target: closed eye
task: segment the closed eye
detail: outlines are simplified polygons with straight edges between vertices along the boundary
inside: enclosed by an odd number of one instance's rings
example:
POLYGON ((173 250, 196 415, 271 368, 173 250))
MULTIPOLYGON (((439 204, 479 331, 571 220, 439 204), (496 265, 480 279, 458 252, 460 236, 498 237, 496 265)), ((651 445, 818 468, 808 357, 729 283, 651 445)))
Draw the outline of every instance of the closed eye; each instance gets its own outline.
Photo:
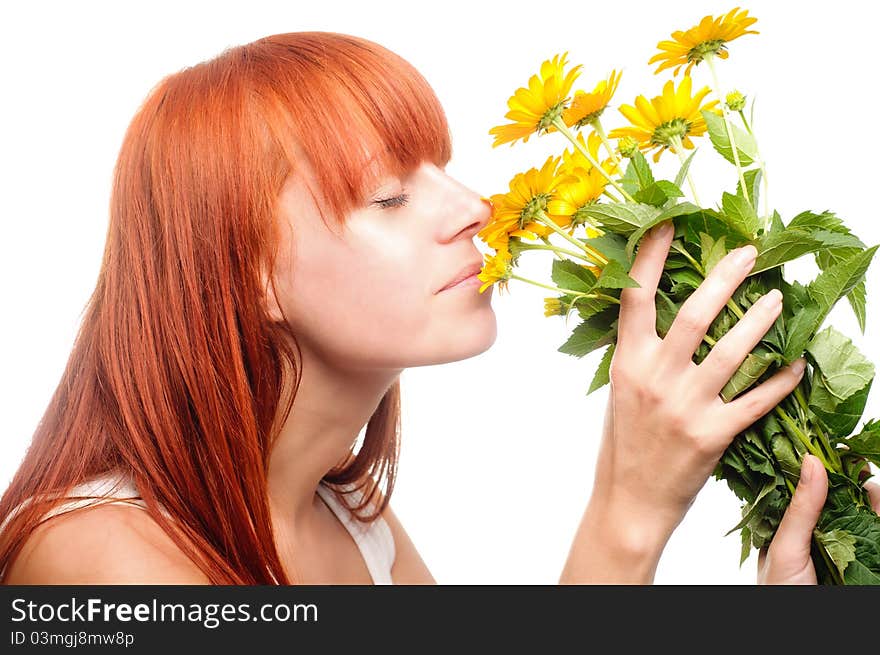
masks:
POLYGON ((400 195, 385 199, 374 200, 373 203, 383 208, 393 208, 403 206, 407 204, 409 200, 409 194, 400 194, 400 195))

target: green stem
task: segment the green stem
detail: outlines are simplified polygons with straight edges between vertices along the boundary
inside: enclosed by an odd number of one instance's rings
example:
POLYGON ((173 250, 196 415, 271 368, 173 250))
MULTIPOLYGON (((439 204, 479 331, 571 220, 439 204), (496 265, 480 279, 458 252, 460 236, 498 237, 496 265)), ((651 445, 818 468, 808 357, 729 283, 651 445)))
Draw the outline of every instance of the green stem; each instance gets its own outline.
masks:
POLYGON ((606 188, 606 189, 603 190, 603 195, 604 195, 614 202, 615 202, 619 203, 624 201, 621 199, 606 188))
MULTIPOLYGON (((842 462, 836 448, 832 447, 829 439, 820 425, 813 423, 812 426, 815 429, 821 444, 835 466, 834 471, 838 473, 843 474, 842 462)), ((797 401, 804 413, 806 419, 809 415, 809 408, 808 403, 799 385, 794 391, 794 395, 797 401)))
POLYGON ((740 163, 738 149, 736 145, 728 112, 718 79, 713 60, 714 56, 710 54, 704 58, 707 63, 711 73, 715 89, 715 93, 719 101, 722 111, 722 115, 730 144, 735 166, 737 170, 744 197, 747 202, 751 203, 745 182, 743 169, 740 163))
MULTIPOLYGON (((672 138, 674 152, 676 153, 683 167, 686 160, 683 144, 680 136, 675 134, 672 138)), ((689 167, 686 175, 695 204, 701 206, 695 186, 690 173, 690 169, 689 167)))
POLYGON ((823 545, 817 541, 816 543, 817 547, 821 554, 824 562, 829 570, 831 576, 838 585, 846 585, 839 571, 834 563, 831 559, 823 545))
POLYGON ((628 202, 635 202, 634 200, 618 182, 611 177, 582 145, 576 138, 569 128, 565 124, 561 117, 554 120, 552 124, 559 130, 590 163, 593 167, 597 169, 605 178, 628 202))
POLYGON ((620 161, 614 149, 609 141, 599 118, 597 117, 591 124, 600 138, 615 165, 619 167, 620 165, 620 161))
POLYGON ((602 299, 616 304, 620 304, 619 299, 597 292, 583 292, 549 285, 527 278, 515 274, 511 274, 510 278, 521 281, 556 292, 562 295, 573 295, 577 298, 581 297, 585 298, 602 299))
POLYGON ((519 245, 519 250, 551 250, 558 254, 561 253, 573 257, 581 259, 589 263, 594 264, 594 262, 583 254, 583 252, 580 253, 557 246, 551 242, 545 237, 540 238, 548 245, 528 244, 519 245))
POLYGON ((598 265, 603 266, 607 264, 608 260, 599 252, 571 236, 561 228, 542 211, 538 211, 536 217, 540 222, 546 225, 567 240, 584 251, 592 257, 598 265))
POLYGON ((809 452, 819 458, 827 470, 830 467, 821 450, 817 448, 801 430, 794 420, 780 407, 776 405, 775 411, 784 421, 802 444, 806 447, 809 452))
MULTIPOLYGON (((764 228, 765 232, 769 229, 770 218, 769 201, 769 184, 766 167, 756 142, 756 153, 758 164, 762 174, 763 199, 765 224, 764 228)), ((754 137, 752 129, 742 110, 739 110, 739 114, 744 125, 750 135, 754 137)))

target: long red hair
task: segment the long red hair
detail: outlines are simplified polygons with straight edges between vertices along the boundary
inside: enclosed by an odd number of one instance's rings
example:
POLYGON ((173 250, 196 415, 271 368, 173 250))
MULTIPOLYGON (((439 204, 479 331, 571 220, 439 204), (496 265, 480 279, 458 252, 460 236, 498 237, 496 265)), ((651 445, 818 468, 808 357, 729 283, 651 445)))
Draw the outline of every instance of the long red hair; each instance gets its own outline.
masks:
MULTIPOLYGON (((270 320, 266 292, 279 242, 275 201, 287 176, 297 174, 298 156, 307 158, 329 214, 339 222, 362 200, 370 176, 367 155, 377 155, 381 169, 401 173, 427 160, 442 164, 449 160, 451 147, 445 115, 428 83, 404 59, 369 41, 335 33, 307 32, 274 35, 224 50, 218 56, 167 76, 152 89, 129 126, 115 166, 108 231, 101 269, 65 370, 18 469, 0 501, 0 519, 8 522, 0 537, 0 580, 47 510, 78 483, 114 470, 131 477, 152 516, 214 584, 290 584, 274 545, 266 485, 268 461, 275 437, 290 411, 300 379, 299 346, 287 323, 270 320)), ((400 380, 391 385, 367 425, 362 444, 324 478, 337 489, 351 484, 365 493, 357 517, 368 522, 387 506, 394 483, 400 436, 400 380)))

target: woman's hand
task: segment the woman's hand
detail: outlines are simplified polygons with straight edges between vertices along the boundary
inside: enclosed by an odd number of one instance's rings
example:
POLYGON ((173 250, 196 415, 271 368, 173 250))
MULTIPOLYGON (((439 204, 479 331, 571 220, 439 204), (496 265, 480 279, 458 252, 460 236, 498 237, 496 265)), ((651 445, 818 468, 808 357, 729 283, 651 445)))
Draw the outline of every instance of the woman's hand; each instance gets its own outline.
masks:
POLYGON ((795 388, 804 371, 789 367, 727 404, 718 394, 781 312, 781 293, 775 289, 753 305, 698 366, 691 360, 707 330, 754 265, 756 249, 749 245, 734 251, 717 264, 699 288, 685 301, 663 340, 656 332, 655 294, 673 235, 671 222, 666 230, 655 230, 641 242, 630 274, 641 286, 622 290, 617 342, 610 369, 611 386, 592 494, 561 581, 651 582, 663 547, 714 469, 724 451, 736 435, 767 413, 795 388))
MULTIPOLYGON (((828 489, 828 480, 826 471, 820 460, 812 455, 805 455, 801 465, 801 476, 791 501, 769 547, 760 550, 758 560, 758 584, 817 585, 817 578, 810 554, 812 535, 825 502, 828 489)), ((880 485, 866 481, 865 486, 875 512, 880 513, 880 485)))

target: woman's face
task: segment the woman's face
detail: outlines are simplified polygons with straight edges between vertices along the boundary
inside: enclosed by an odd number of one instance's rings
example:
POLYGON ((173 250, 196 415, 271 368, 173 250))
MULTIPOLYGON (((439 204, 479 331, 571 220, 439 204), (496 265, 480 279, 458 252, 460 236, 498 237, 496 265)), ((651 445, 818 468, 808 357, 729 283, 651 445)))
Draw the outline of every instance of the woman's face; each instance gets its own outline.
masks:
POLYGON ((307 172, 289 177, 278 200, 282 228, 289 228, 279 250, 276 271, 276 290, 279 302, 302 347, 341 367, 398 369, 460 360, 484 352, 496 339, 496 319, 490 303, 492 287, 479 294, 480 283, 474 276, 466 284, 440 291, 470 266, 477 273, 484 259, 472 239, 490 218, 490 208, 479 195, 447 175, 443 169, 425 162, 405 178, 382 177, 365 203, 351 212, 344 228, 327 227, 318 210, 319 194, 307 172))

